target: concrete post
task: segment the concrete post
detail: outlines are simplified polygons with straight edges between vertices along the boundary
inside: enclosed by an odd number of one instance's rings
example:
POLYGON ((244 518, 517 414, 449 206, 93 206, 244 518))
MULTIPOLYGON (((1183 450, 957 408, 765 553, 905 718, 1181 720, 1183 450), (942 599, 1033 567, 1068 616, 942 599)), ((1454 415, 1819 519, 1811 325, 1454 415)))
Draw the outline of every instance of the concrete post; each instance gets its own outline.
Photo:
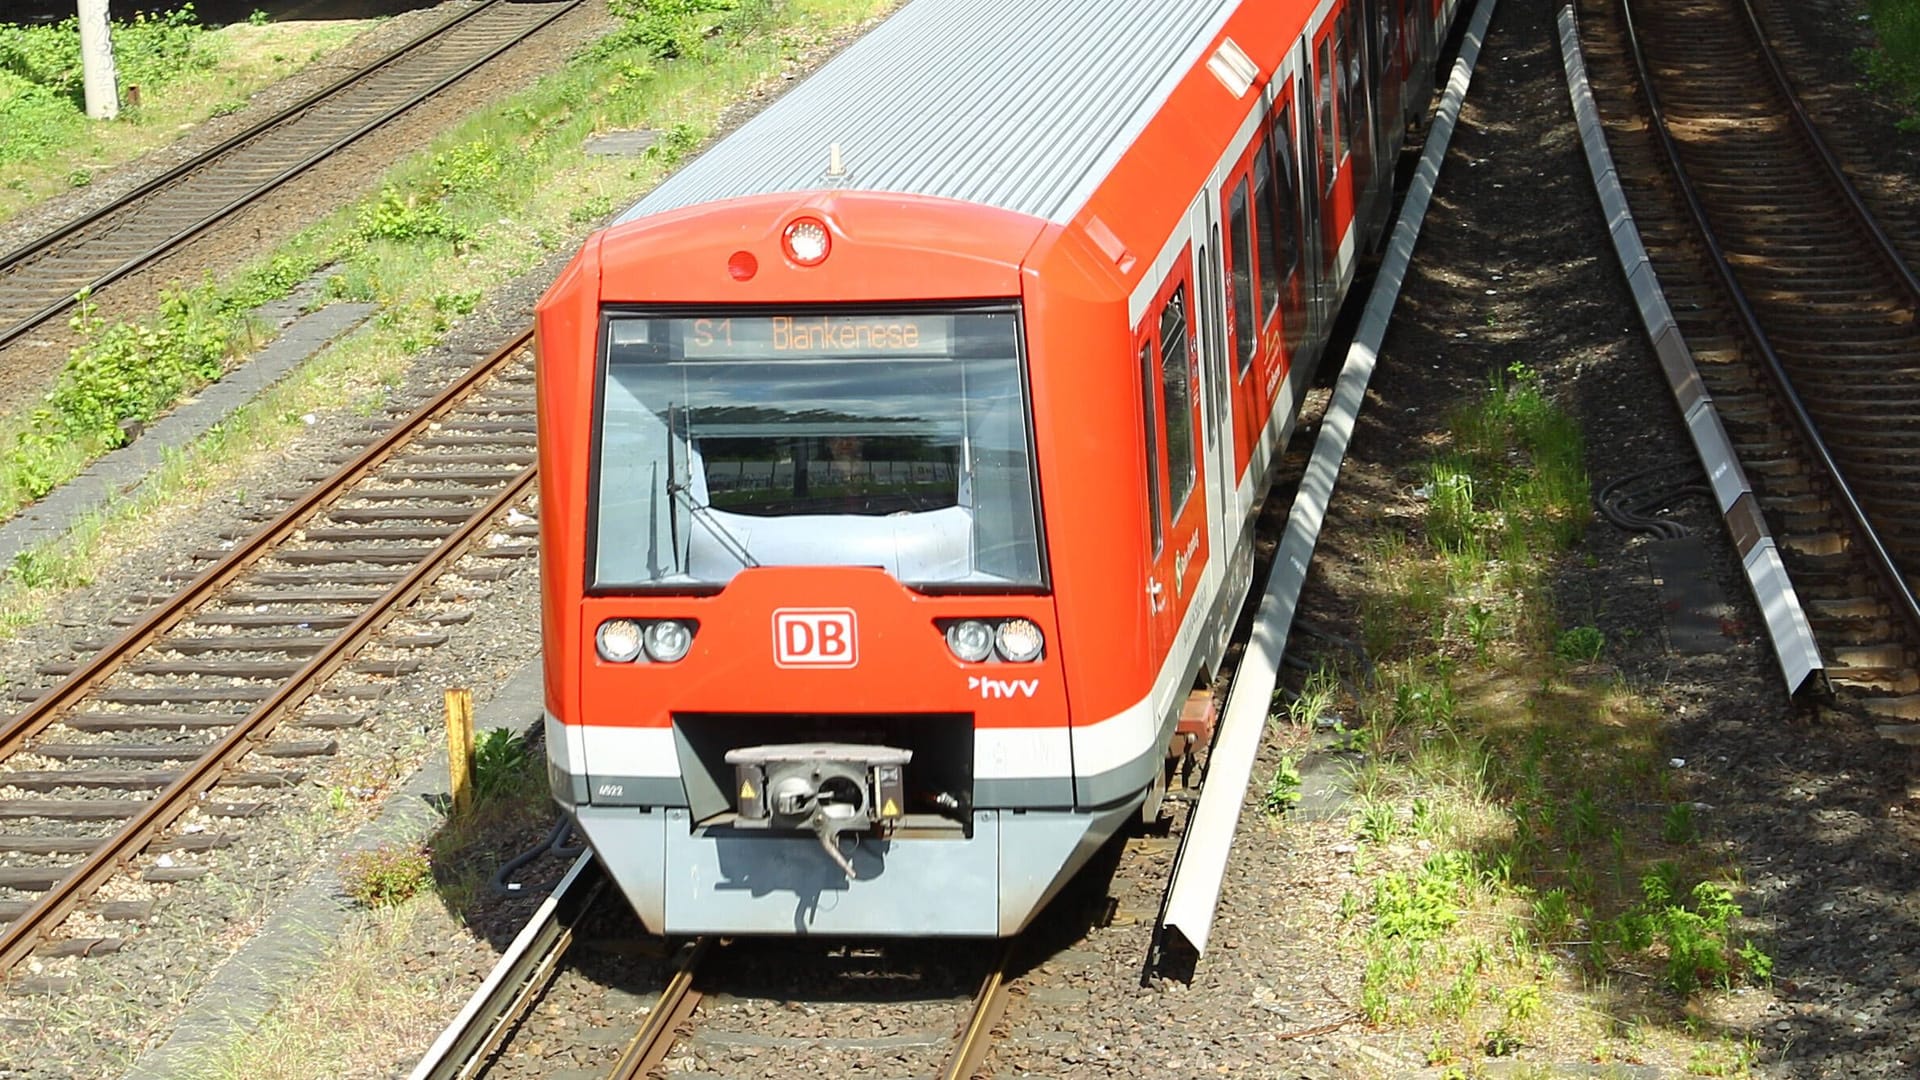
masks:
POLYGON ((78 0, 78 16, 86 113, 92 119, 115 119, 119 109, 117 79, 110 36, 108 0, 78 0))

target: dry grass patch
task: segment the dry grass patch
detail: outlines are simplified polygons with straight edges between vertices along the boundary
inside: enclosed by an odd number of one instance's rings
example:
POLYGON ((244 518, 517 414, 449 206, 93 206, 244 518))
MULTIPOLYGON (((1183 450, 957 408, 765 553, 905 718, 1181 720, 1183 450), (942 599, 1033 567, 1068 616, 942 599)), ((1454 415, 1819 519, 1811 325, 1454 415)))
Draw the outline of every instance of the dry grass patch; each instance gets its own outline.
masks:
POLYGON ((439 976, 413 970, 393 958, 420 955, 436 942, 437 927, 428 916, 433 901, 424 899, 355 915, 310 979, 288 995, 259 1027, 210 1052, 202 1064, 187 1074, 193 1080, 311 1080, 315 1077, 386 1077, 406 1068, 433 1039, 446 1020, 445 983, 439 976))

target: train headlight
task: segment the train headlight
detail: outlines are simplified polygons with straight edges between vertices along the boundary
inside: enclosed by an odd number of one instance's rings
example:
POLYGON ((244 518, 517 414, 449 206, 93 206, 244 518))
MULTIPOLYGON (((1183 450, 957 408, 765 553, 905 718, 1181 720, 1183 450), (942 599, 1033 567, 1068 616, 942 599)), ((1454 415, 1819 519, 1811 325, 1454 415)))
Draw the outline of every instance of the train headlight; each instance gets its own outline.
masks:
POLYGON ((675 620, 661 620, 647 625, 643 635, 645 650, 649 658, 657 662, 672 662, 680 660, 688 653, 693 637, 692 628, 685 623, 675 620))
POLYGON ((596 633, 596 647, 601 658, 611 662, 624 663, 636 660, 642 651, 641 628, 637 622, 631 619, 617 618, 602 622, 596 633))
POLYGON ((794 262, 802 266, 815 266, 824 261, 830 251, 830 236, 824 222, 813 218, 799 218, 788 225, 784 231, 782 241, 786 255, 794 262))
POLYGON ((1045 642, 1040 628, 1030 620, 1015 618, 1001 623, 995 636, 995 643, 1002 658, 1014 662, 1030 662, 1040 657, 1045 642))
POLYGON ((945 638, 950 650, 956 658, 968 662, 978 662, 986 659, 992 650, 994 633, 988 624, 975 620, 964 620, 949 625, 945 631, 945 638))

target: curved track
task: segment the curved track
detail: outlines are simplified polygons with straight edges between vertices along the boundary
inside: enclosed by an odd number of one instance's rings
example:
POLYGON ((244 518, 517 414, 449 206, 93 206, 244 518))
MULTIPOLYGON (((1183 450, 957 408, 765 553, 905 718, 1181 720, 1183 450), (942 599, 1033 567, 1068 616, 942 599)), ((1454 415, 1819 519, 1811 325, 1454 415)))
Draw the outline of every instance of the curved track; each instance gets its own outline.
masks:
POLYGON ((1856 704, 1891 723, 1919 718, 1920 611, 1913 588, 1920 562, 1920 345, 1920 284, 1893 251, 1807 119, 1744 0, 1586 0, 1582 22, 1596 92, 1623 182, 1665 292, 1772 527, 1830 665, 1827 674, 1856 704))
POLYGON ((487 0, 439 25, 415 41, 139 187, 113 203, 0 258, 0 348, 66 310, 80 291, 99 289, 162 257, 332 154, 411 109, 579 5, 582 0, 554 0, 527 3, 487 0))
POLYGON ((497 576, 534 552, 532 519, 513 512, 534 490, 530 333, 481 363, 256 533, 230 549, 195 554, 213 565, 137 620, 116 642, 76 642, 82 660, 46 664, 41 672, 63 678, 51 688, 15 688, 32 705, 0 727, 0 889, 36 896, 0 912, 0 975, 33 953, 82 954, 117 947, 114 939, 57 939, 58 925, 108 880, 133 870, 156 882, 202 875, 190 852, 231 844, 230 827, 262 806, 264 795, 301 779, 284 761, 333 751, 325 731, 360 724, 363 702, 382 693, 382 678, 418 669, 417 653, 446 639, 432 624, 388 626, 460 558, 482 563, 457 571, 465 577, 497 576), (280 727, 301 729, 306 738, 280 739, 280 727))

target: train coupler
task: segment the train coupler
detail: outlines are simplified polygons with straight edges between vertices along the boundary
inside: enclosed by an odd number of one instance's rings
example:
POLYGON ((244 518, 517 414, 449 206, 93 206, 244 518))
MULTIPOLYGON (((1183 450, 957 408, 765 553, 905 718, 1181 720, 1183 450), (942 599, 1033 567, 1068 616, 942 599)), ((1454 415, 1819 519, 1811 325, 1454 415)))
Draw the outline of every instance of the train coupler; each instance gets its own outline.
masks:
POLYGON ((858 876, 850 859, 840 850, 838 839, 843 832, 876 829, 888 834, 904 815, 904 769, 913 752, 895 747, 829 743, 762 745, 726 751, 725 760, 736 769, 736 824, 740 826, 813 831, 823 849, 850 880, 858 876))

